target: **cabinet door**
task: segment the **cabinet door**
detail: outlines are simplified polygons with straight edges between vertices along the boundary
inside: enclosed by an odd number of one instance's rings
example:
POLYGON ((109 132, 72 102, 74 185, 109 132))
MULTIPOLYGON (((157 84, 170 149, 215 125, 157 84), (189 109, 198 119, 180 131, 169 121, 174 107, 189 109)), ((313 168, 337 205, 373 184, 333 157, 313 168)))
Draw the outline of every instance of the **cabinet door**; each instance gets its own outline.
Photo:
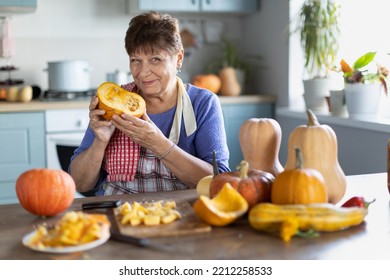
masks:
POLYGON ((244 0, 246 1, 238 0, 201 0, 201 9, 202 11, 213 12, 255 12, 258 8, 258 0, 244 0))
POLYGON ((147 11, 152 10, 156 11, 177 12, 192 12, 199 11, 200 7, 199 0, 172 0, 168 1, 154 0, 139 0, 138 2, 139 8, 140 10, 147 11))
POLYGON ((32 168, 45 168, 45 148, 44 125, 44 112, 38 112, 36 113, 6 113, 0 114, 0 190, 0 203, 6 203, 17 202, 15 190, 15 184, 16 180, 21 173, 32 168))
POLYGON ((0 7, 7 6, 22 6, 31 7, 35 7, 37 3, 37 0, 0 0, 0 7))
POLYGON ((225 127, 230 155, 229 165, 232 171, 236 170, 236 166, 243 160, 243 157, 239 140, 239 134, 240 128, 244 121, 251 118, 273 118, 273 103, 259 103, 257 104, 222 104, 222 111, 223 111, 225 127))

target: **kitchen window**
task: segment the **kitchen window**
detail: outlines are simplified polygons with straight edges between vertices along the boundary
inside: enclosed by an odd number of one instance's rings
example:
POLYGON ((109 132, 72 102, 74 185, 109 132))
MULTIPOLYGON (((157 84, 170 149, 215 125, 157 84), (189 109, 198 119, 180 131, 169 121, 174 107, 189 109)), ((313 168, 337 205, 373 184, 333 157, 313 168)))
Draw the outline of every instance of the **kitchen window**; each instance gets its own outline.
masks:
MULTIPOLYGON (((341 8, 340 30, 341 34, 340 41, 340 48, 336 62, 337 67, 339 61, 343 58, 348 62, 352 63, 360 56, 369 51, 376 51, 377 53, 375 60, 390 69, 390 40, 388 37, 390 2, 381 0, 340 0, 341 8)), ((303 88, 302 81, 304 70, 304 60, 298 33, 291 35, 290 46, 290 67, 289 72, 290 104, 295 105, 302 106, 303 98, 302 99, 303 88)), ((383 96, 381 112, 382 117, 390 118, 390 93, 387 97, 383 96)), ((295 16, 304 0, 290 0, 290 19, 295 16)), ((334 89, 343 88, 343 82, 341 74, 333 73, 330 76, 335 78, 334 89)))

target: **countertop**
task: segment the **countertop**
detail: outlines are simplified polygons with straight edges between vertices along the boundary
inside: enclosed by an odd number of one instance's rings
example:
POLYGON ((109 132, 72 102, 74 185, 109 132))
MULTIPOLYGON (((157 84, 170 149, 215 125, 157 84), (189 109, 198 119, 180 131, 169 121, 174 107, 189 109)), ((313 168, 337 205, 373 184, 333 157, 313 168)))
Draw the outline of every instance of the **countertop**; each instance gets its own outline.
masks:
MULTIPOLYGON (((9 112, 17 112, 38 111, 42 111, 56 109, 71 109, 88 108, 89 100, 79 101, 48 101, 35 100, 26 103, 18 102, 12 102, 0 101, 0 113, 9 112)), ((272 103, 276 102, 276 97, 268 95, 241 95, 243 96, 232 97, 228 97, 220 96, 220 100, 221 104, 226 104, 265 103, 272 103)))
MULTIPOLYGON (((370 205, 368 213, 363 224, 338 232, 321 233, 319 237, 313 238, 294 237, 289 243, 285 243, 276 235, 257 232, 250 227, 245 217, 226 227, 215 227, 209 232, 181 236, 152 238, 152 242, 170 247, 173 251, 167 251, 137 246, 112 240, 111 239, 102 245, 85 252, 61 255, 57 254, 36 252, 22 245, 22 237, 32 231, 36 225, 45 222, 50 223, 54 218, 45 219, 31 215, 18 204, 0 205, 0 259, 20 260, 39 259, 88 259, 97 260, 120 259, 124 260, 187 259, 209 260, 230 259, 304 260, 328 259, 332 260, 347 259, 359 260, 370 259, 390 260, 390 214, 389 207, 390 195, 387 188, 387 173, 377 173, 375 174, 347 176, 347 192, 339 204, 354 196, 364 196, 366 200, 377 199, 374 203, 370 205)), ((123 201, 134 201, 160 199, 173 199, 177 201, 183 200, 193 202, 197 196, 195 190, 188 190, 157 193, 152 193, 120 196, 123 201)), ((82 203, 90 201, 107 200, 119 197, 102 197, 76 198, 69 210, 79 210, 82 203)))

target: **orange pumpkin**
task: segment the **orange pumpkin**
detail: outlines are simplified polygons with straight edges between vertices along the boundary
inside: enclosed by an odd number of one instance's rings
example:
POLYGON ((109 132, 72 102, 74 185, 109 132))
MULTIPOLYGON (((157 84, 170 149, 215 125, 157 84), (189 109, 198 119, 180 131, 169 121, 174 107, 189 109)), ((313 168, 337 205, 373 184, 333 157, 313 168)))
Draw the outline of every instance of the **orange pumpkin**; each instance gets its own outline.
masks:
POLYGON ((327 203, 328 201, 327 189, 325 184, 325 180, 321 173, 318 170, 310 168, 304 168, 301 152, 299 148, 295 148, 296 156, 296 165, 295 169, 290 169, 282 171, 275 179, 271 193, 271 202, 275 204, 299 204, 322 203, 327 203))
POLYGON ((212 198, 216 196, 221 189, 225 183, 229 183, 234 188, 245 198, 248 203, 249 208, 253 207, 256 204, 262 202, 271 202, 271 190, 273 182, 275 178, 272 174, 261 170, 255 169, 249 169, 249 164, 245 161, 241 161, 240 165, 237 167, 238 171, 221 173, 214 177, 210 184, 210 197, 212 198))
POLYGON ((195 86, 207 89, 215 93, 218 93, 221 87, 221 80, 217 75, 213 74, 203 74, 205 75, 199 74, 201 75, 196 75, 193 79, 192 84, 195 86))
POLYGON ((54 216, 66 210, 73 202, 76 189, 74 180, 69 174, 62 170, 42 169, 31 169, 23 173, 17 178, 16 185, 16 193, 19 201, 22 207, 29 212, 35 215, 44 216, 54 216))
POLYGON ((104 82, 98 87, 97 92, 97 96, 99 100, 98 109, 105 110, 104 119, 111 120, 113 115, 118 115, 125 114, 132 115, 136 117, 141 117, 144 113, 146 109, 146 104, 144 99, 138 94, 133 92, 127 91, 118 85, 114 83, 110 82, 104 82))

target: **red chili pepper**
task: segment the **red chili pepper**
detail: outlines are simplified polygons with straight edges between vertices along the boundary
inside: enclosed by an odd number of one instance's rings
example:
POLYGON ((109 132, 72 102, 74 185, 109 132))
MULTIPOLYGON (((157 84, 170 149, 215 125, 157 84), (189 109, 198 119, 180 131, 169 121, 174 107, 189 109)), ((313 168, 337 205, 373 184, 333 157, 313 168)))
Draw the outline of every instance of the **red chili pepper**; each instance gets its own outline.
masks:
POLYGON ((369 202, 364 200, 364 198, 363 197, 355 196, 345 202, 341 207, 358 207, 365 208, 367 209, 371 203, 372 203, 376 200, 374 199, 369 202))

